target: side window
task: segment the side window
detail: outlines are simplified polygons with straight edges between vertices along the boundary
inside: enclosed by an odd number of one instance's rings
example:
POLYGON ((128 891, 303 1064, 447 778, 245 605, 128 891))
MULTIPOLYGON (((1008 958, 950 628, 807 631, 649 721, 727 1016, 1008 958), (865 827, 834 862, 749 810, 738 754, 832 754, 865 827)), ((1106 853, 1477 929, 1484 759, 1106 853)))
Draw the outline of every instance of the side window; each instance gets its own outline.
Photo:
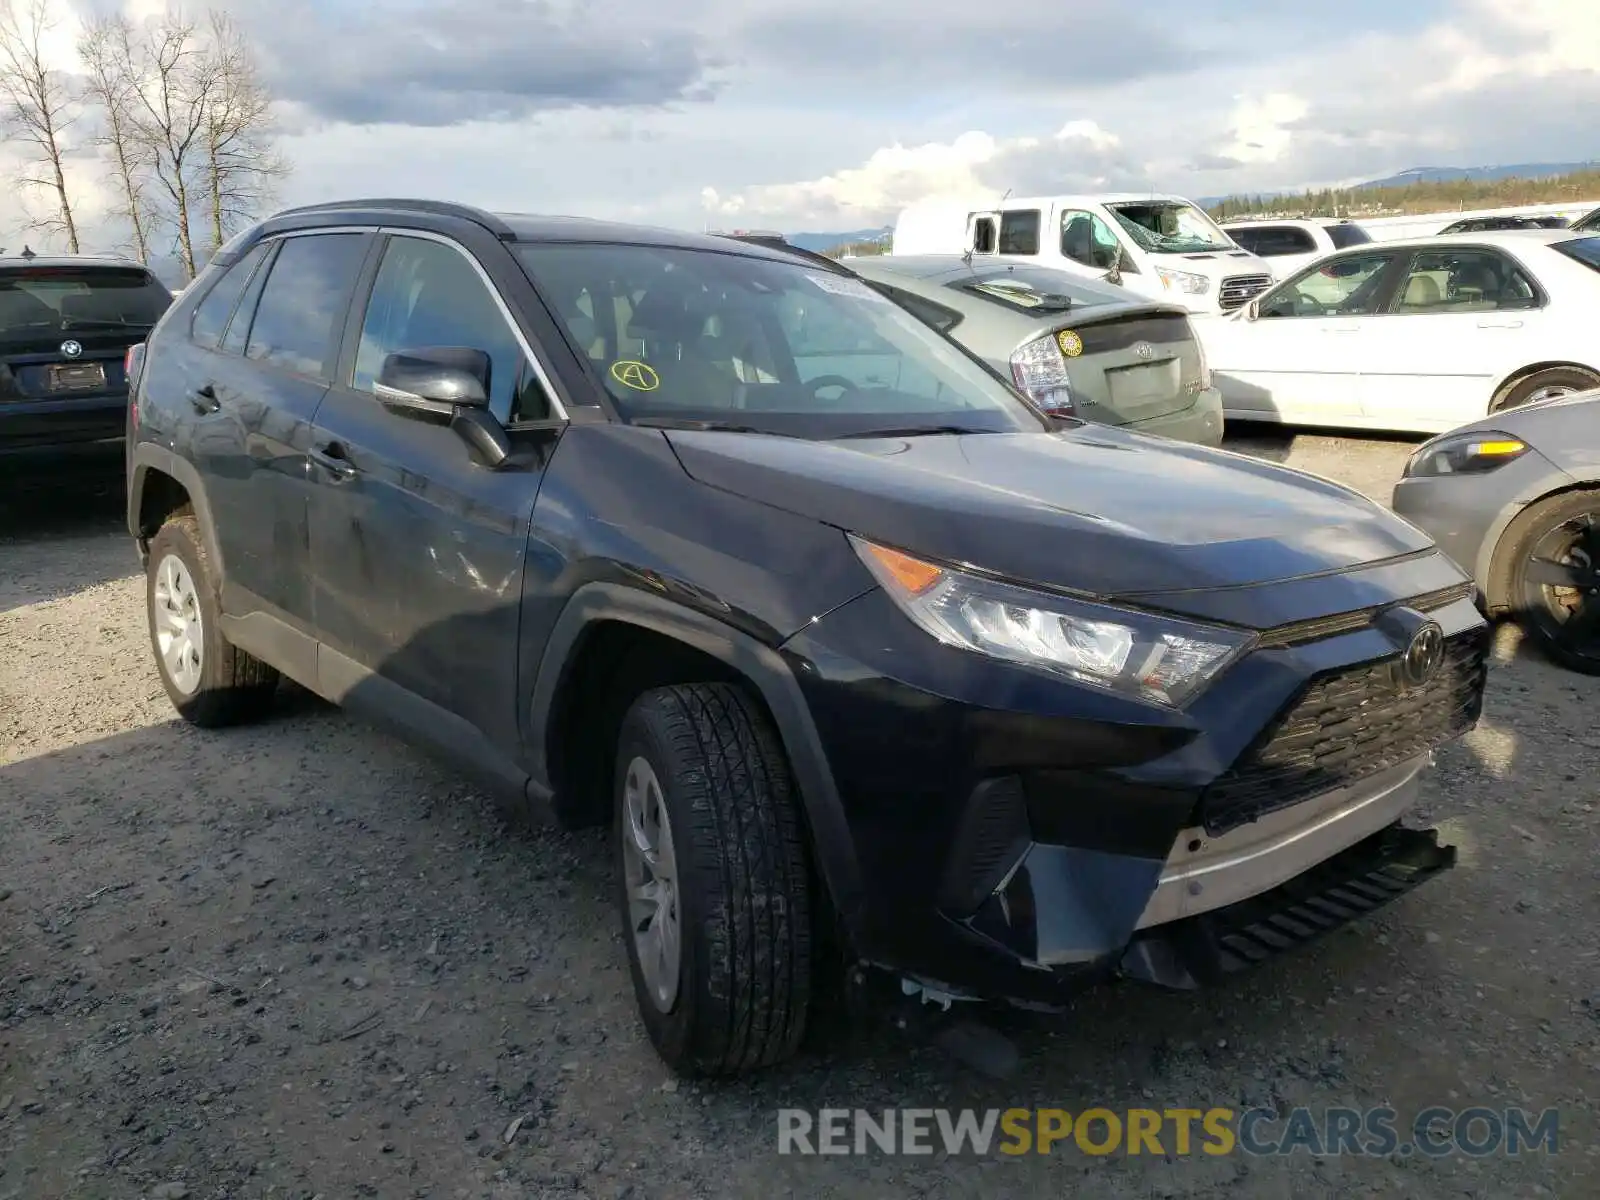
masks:
POLYGON ((1468 313, 1533 308, 1539 303, 1537 290, 1525 272, 1502 254, 1488 249, 1445 250, 1416 253, 1391 309, 1402 314, 1468 313))
POLYGON ((990 254, 996 251, 996 230, 993 218, 985 216, 975 222, 973 228, 973 249, 975 253, 990 254))
POLYGON ((1376 313, 1384 275, 1395 258, 1391 252, 1353 255, 1314 265, 1264 296, 1258 313, 1263 318, 1283 318, 1364 315, 1376 313))
POLYGON ((1233 241, 1242 248, 1252 253, 1260 254, 1259 246, 1260 242, 1259 234, 1260 230, 1254 227, 1246 228, 1239 228, 1225 227, 1224 230, 1233 241))
POLYGON ((251 325, 245 351, 246 357, 316 378, 329 378, 352 287, 366 249, 365 235, 351 233, 296 235, 285 239, 264 285, 251 325))
POLYGON ((1253 229, 1254 244, 1246 247, 1259 256, 1272 257, 1315 253, 1317 249, 1316 241, 1308 231, 1291 226, 1272 226, 1253 229))
POLYGON ((215 349, 220 346, 228 321, 257 268, 266 255, 269 245, 263 243, 257 245, 245 256, 226 269, 204 296, 192 315, 190 333, 193 342, 208 349, 215 349))
POLYGON ((256 310, 265 282, 271 271, 271 265, 281 245, 281 241, 264 243, 264 254, 261 263, 251 277, 228 324, 220 345, 221 351, 227 354, 240 356, 244 354, 256 310))
MULTIPOLYGON (((1104 220, 1095 214, 1079 210, 1069 210, 1062 213, 1061 230, 1061 252, 1064 257, 1088 267, 1109 271, 1116 265, 1120 240, 1104 220)), ((1130 272, 1133 268, 1132 261, 1124 255, 1123 269, 1130 272)))
POLYGON ((1363 244, 1370 244, 1372 239, 1361 226, 1350 224, 1339 224, 1324 227, 1335 249, 1343 249, 1363 244))
POLYGON ((371 391, 386 355, 427 347, 469 347, 487 353, 491 362, 488 389, 491 410, 504 424, 549 417, 548 401, 529 360, 482 277, 460 249, 430 240, 396 235, 389 240, 367 305, 350 385, 359 390, 371 391))
POLYGON ((1041 217, 1039 210, 1017 210, 1002 213, 998 241, 998 252, 1002 254, 1021 255, 1035 255, 1039 253, 1041 217))
POLYGON ((946 334, 964 319, 960 313, 910 292, 884 284, 872 284, 875 288, 931 327, 946 334))

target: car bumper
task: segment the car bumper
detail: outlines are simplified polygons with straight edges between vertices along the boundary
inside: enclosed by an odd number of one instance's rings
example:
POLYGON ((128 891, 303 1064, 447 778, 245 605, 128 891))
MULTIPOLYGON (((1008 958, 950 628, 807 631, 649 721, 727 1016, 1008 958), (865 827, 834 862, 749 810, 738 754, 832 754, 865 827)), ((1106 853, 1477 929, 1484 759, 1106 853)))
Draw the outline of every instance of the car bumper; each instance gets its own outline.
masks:
POLYGON ((1221 394, 1215 387, 1200 392, 1195 403, 1185 410, 1141 421, 1131 422, 1122 427, 1130 430, 1213 447, 1221 444, 1224 432, 1224 420, 1221 394))
POLYGON ((0 401, 0 456, 10 462, 20 464, 32 459, 47 460, 65 456, 99 457, 118 453, 122 448, 126 425, 127 401, 125 396, 112 396, 43 401, 0 401))
MULTIPOLYGON (((1396 837, 1434 749, 1471 727, 1480 704, 1487 627, 1469 599, 1456 599, 1430 613, 1471 660, 1472 682, 1448 732, 1435 731, 1392 762, 1380 742, 1345 776, 1312 779, 1320 766, 1285 778, 1281 807, 1272 795, 1229 818, 1220 806, 1231 773, 1292 708, 1299 715, 1324 679, 1367 678, 1399 653, 1370 627, 1249 654, 1181 713, 1134 703, 929 642, 880 592, 871 592, 824 618, 785 645, 830 766, 844 816, 833 835, 845 839, 862 883, 842 921, 861 960, 950 995, 1050 1006, 1063 1003, 1088 981, 1120 973, 1181 987, 1206 974, 1205 962, 1166 943, 1193 940, 1184 930, 1229 919, 1304 891, 1308 876, 1354 850, 1369 871, 1382 868, 1377 848, 1396 837)), ((1368 911, 1350 903, 1318 912, 1368 911)))

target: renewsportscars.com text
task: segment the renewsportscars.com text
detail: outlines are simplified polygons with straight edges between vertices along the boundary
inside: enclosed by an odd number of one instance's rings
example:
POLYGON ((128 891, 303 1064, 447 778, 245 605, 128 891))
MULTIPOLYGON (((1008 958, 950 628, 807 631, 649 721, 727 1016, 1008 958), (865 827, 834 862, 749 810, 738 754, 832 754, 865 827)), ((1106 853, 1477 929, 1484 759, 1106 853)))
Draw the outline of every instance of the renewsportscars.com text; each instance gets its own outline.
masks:
POLYGON ((1380 1157, 1421 1155, 1425 1157, 1508 1155, 1558 1151, 1558 1110, 1429 1107, 1403 1118, 1394 1108, 1295 1108, 1281 1115, 1275 1109, 1177 1108, 1115 1110, 1094 1107, 1077 1113, 1062 1108, 961 1109, 781 1109, 776 1116, 779 1154, 838 1155, 877 1153, 896 1155, 1020 1155, 1074 1152, 1089 1155, 1221 1156, 1241 1153, 1256 1156, 1292 1155, 1380 1157))

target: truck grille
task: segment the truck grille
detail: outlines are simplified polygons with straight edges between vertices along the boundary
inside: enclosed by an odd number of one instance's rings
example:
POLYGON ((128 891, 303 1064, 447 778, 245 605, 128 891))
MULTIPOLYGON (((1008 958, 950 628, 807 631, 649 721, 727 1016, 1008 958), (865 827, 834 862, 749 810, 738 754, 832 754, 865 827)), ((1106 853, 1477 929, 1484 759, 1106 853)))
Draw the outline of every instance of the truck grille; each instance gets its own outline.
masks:
POLYGON ((1344 786, 1429 751, 1472 728, 1481 712, 1489 637, 1484 626, 1447 638, 1445 660, 1429 684, 1405 692, 1392 682, 1389 658, 1317 675, 1246 753, 1201 795, 1200 817, 1208 834, 1216 836, 1279 809, 1344 786))
POLYGON ((1270 275, 1243 275, 1224 278, 1222 282, 1219 294, 1220 307, 1226 311, 1240 307, 1267 290, 1272 281, 1270 275))

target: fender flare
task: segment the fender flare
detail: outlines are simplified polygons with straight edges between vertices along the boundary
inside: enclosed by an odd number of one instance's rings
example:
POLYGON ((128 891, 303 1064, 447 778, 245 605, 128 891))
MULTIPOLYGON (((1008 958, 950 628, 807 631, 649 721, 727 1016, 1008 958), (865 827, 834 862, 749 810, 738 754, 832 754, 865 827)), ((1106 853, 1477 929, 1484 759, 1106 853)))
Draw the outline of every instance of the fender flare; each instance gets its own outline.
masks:
POLYGON ((548 788, 549 778, 546 741, 556 701, 567 681, 568 667, 585 632, 599 622, 623 622, 677 640, 729 666, 757 691, 771 714, 794 776, 808 828, 813 858, 836 913, 852 928, 862 889, 853 838, 822 742, 799 684, 779 651, 711 616, 638 588, 612 582, 594 582, 580 587, 567 601, 551 632, 540 659, 530 699, 527 755, 533 786, 548 788))
POLYGON ((144 549, 144 536, 140 527, 143 496, 149 472, 154 469, 172 478, 184 488, 188 495, 198 523, 208 556, 219 573, 219 578, 225 578, 225 566, 206 492, 200 473, 194 465, 167 448, 151 442, 141 442, 134 446, 130 455, 127 512, 127 523, 130 534, 140 543, 141 554, 144 549))

